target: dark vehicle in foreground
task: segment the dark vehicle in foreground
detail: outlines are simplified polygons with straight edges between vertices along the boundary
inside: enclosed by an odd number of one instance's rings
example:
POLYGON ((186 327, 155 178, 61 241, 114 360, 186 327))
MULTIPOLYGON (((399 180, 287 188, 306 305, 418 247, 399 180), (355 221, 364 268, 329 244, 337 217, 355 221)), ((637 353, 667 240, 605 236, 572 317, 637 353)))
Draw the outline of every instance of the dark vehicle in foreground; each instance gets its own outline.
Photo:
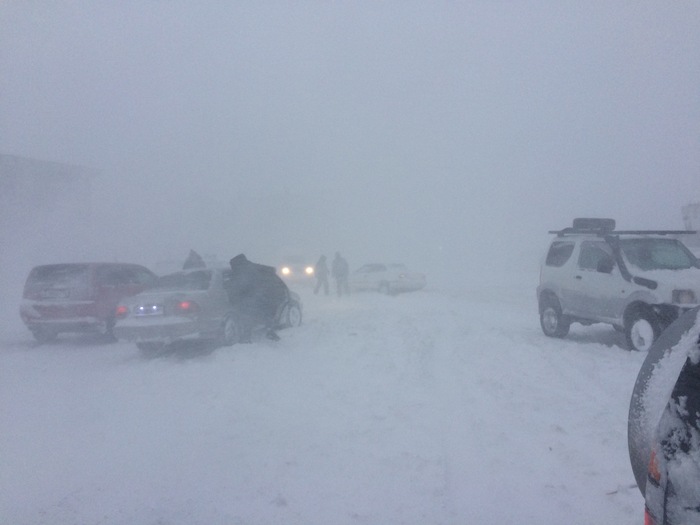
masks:
POLYGON ((700 523, 700 308, 695 308, 682 316, 670 326, 653 345, 639 372, 630 403, 628 426, 628 442, 631 465, 640 490, 645 499, 645 525, 683 525, 700 523))
POLYGON ((646 351, 665 328, 682 313, 700 304, 700 262, 676 236, 695 232, 679 231, 615 231, 615 221, 611 219, 575 219, 571 228, 549 232, 556 234, 541 265, 537 295, 541 326, 545 335, 552 337, 566 337, 573 322, 589 325, 595 323, 607 323, 625 334, 627 346, 631 349, 646 351))
POLYGON ((157 278, 151 271, 141 265, 126 263, 67 263, 36 266, 30 271, 24 287, 23 298, 20 307, 20 317, 38 342, 47 342, 53 340, 61 333, 96 333, 111 337, 115 321, 115 308, 123 298, 139 293, 153 284, 157 278))
MULTIPOLYGON (((161 353, 174 343, 182 341, 209 341, 221 346, 231 346, 239 341, 239 321, 234 307, 229 300, 226 284, 231 275, 231 270, 226 268, 205 268, 177 272, 159 277, 152 288, 121 303, 116 310, 117 323, 114 332, 119 339, 134 342, 141 351, 148 354, 161 353)), ((277 325, 282 328, 301 325, 302 311, 299 295, 288 290, 287 298, 277 311, 277 325)))
POLYGON ((397 263, 390 264, 378 263, 370 263, 362 266, 353 272, 349 278, 349 285, 352 291, 376 291, 386 294, 396 294, 402 292, 416 291, 424 288, 427 282, 425 274, 409 271, 406 265, 397 263))

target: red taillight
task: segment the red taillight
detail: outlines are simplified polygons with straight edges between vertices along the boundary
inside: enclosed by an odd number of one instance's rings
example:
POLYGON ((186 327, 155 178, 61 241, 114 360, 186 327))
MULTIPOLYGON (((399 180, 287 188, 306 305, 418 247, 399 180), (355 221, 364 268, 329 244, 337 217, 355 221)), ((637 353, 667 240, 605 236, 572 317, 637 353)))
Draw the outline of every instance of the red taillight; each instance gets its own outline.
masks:
POLYGON ((127 317, 129 311, 128 307, 123 305, 118 305, 115 311, 115 316, 117 319, 121 319, 127 317))
POLYGON ((647 508, 645 507, 644 525, 656 525, 656 521, 655 520, 652 516, 647 508))
POLYGON ((195 313, 199 310, 199 305, 195 302, 186 300, 175 303, 174 310, 176 315, 191 315, 195 313))
POLYGON ((648 473, 651 478, 658 484, 661 479, 661 474, 659 470, 656 449, 652 449, 652 450, 648 467, 648 473))

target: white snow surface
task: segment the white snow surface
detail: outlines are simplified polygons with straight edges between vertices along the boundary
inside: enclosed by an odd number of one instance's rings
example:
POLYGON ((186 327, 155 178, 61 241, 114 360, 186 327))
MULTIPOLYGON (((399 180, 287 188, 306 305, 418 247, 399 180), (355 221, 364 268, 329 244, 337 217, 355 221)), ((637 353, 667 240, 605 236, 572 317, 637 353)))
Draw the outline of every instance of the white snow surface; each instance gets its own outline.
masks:
POLYGON ((304 524, 591 524, 639 525, 643 520, 643 499, 635 485, 627 450, 627 416, 631 392, 645 354, 624 350, 623 336, 604 324, 586 328, 576 325, 564 340, 545 338, 539 327, 533 280, 510 283, 494 280, 456 290, 429 289, 393 297, 368 292, 341 298, 316 296, 307 288, 297 289, 304 303, 304 325, 280 332, 279 343, 259 337, 250 344, 216 349, 200 347, 146 360, 131 343, 101 344, 93 338, 65 335, 52 345, 36 345, 21 325, 0 335, 0 522, 10 524, 202 524, 304 524))

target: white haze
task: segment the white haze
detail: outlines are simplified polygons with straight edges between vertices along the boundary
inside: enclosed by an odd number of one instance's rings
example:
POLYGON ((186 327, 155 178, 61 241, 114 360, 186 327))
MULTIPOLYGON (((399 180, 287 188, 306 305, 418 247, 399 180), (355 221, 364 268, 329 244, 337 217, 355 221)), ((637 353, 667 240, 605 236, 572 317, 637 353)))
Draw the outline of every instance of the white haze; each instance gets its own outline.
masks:
MULTIPOLYGON (((641 356, 620 350, 619 333, 577 332, 566 342, 548 340, 539 333, 535 297, 538 261, 553 230, 569 225, 573 216, 613 216, 621 228, 682 228, 681 206, 700 200, 700 3, 694 0, 660 1, 287 2, 79 1, 0 1, 0 153, 81 166, 93 171, 86 216, 77 218, 65 207, 66 192, 47 192, 30 202, 0 202, 0 315, 6 418, 13 453, 1 483, 15 491, 13 514, 38 523, 68 480, 47 479, 51 495, 32 485, 46 456, 32 456, 32 445, 50 447, 53 438, 43 425, 43 395, 71 408, 70 395, 89 401, 105 370, 118 392, 123 379, 160 390, 179 369, 169 361, 142 362, 126 343, 99 348, 71 339, 49 347, 34 347, 18 316, 22 285, 32 265, 58 261, 123 260, 154 266, 160 260, 184 259, 190 248, 225 261, 240 252, 269 265, 289 255, 317 256, 341 251, 353 268, 374 260, 400 261, 428 274, 429 290, 400 303, 335 303, 329 312, 315 296, 308 297, 310 322, 264 357, 241 348, 188 362, 196 372, 187 387, 198 393, 200 379, 219 378, 209 364, 237 373, 241 359, 255 371, 246 380, 264 379, 269 357, 275 371, 305 371, 304 359, 323 355, 313 374, 328 373, 318 399, 335 394, 329 358, 356 363, 347 379, 349 393, 358 380, 383 385, 388 373, 410 378, 434 367, 437 405, 461 402, 462 389, 486 389, 512 409, 516 423, 500 421, 489 399, 476 396, 456 425, 482 415, 488 422, 482 442, 493 443, 536 413, 546 433, 527 428, 537 450, 490 450, 487 465, 495 474, 484 487, 497 486, 513 472, 511 498, 533 477, 543 479, 527 493, 548 502, 523 520, 533 524, 552 507, 558 523, 586 508, 581 522, 591 522, 599 506, 607 522, 637 523, 642 503, 627 468, 624 434, 626 404, 641 356), (413 323, 438 350, 403 355, 413 323), (519 367, 534 356, 534 390, 519 367), (35 472, 17 484, 25 452, 35 472), (28 392, 26 413, 9 400, 28 392), (543 455, 554 479, 536 472, 543 455), (86 386, 71 375, 85 362, 86 386), (60 395, 42 387, 50 377, 60 395), (24 429, 39 430, 25 444, 24 429), (474 359, 476 383, 467 382, 474 359), (276 351, 293 350, 279 363, 276 351)), ((437 523, 469 515, 457 483, 454 507, 442 513, 427 492, 405 491, 397 506, 412 503, 437 523)), ((72 506, 94 500, 96 511, 80 517, 98 520, 104 498, 87 487, 101 462, 87 463, 78 498, 60 509, 70 523, 72 506)), ((81 412, 77 418, 97 433, 122 424, 109 409, 81 412)), ((423 523, 379 503, 369 515, 385 522, 423 523)), ((121 502, 137 509, 143 500, 126 496, 111 502, 109 522, 117 523, 121 502)), ((448 469, 461 450, 457 443, 428 466, 448 469)), ((143 389, 110 400, 123 415, 143 389)), ((510 516, 499 497, 477 512, 510 516)), ((362 415, 371 422, 385 390, 379 389, 362 415)), ((68 416, 58 428, 64 438, 83 428, 68 416)), ((410 425, 391 420, 392 428, 420 441, 410 425)), ((346 485, 362 492, 385 486, 381 475, 370 485, 346 485)), ((310 504, 306 522, 330 522, 310 504)), ((180 494, 165 488, 158 505, 180 494)), ((419 463, 433 448, 417 446, 419 463)), ((250 465, 267 458, 265 444, 250 465)), ((525 495, 512 509, 529 508, 525 495)), ((359 463, 372 473, 371 455, 359 463)), ((429 402, 416 417, 433 414, 429 402)), ((452 415, 436 411, 435 421, 452 415)), ((226 389, 228 378, 212 387, 226 389)), ((189 521, 179 513, 172 522, 189 521)))
MULTIPOLYGON (((199 4, 194 2, 5 2, 0 6, 0 153, 82 165, 99 171, 93 181, 92 246, 75 242, 70 230, 50 244, 61 246, 61 259, 126 259, 152 264, 160 258, 183 257, 191 247, 227 259, 240 251, 267 262, 293 251, 314 258, 341 250, 355 267, 368 260, 402 260, 442 281, 486 265, 509 271, 535 267, 549 229, 566 226, 574 216, 612 216, 624 227, 681 228, 680 206, 700 198, 697 182, 700 156, 700 7, 697 2, 429 2, 248 2, 199 4)), ((57 250, 36 250, 31 263, 56 259, 57 250)), ((23 235, 12 244, 32 244, 32 235, 23 235)), ((20 261, 15 270, 24 274, 30 261, 20 261)))

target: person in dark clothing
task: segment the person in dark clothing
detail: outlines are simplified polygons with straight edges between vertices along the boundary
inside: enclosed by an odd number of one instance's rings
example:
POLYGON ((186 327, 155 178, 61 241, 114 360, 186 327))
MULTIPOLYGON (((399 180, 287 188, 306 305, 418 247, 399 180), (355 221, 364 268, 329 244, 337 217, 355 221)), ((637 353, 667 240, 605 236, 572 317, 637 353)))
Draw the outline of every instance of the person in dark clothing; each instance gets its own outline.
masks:
POLYGON ((277 317, 278 311, 288 296, 288 290, 286 284, 278 277, 274 268, 249 261, 244 254, 240 254, 230 260, 231 277, 227 284, 227 289, 230 300, 237 312, 239 320, 241 335, 240 340, 244 343, 250 343, 253 328, 257 325, 263 325, 266 329, 266 336, 273 340, 279 340, 276 330, 277 317))
POLYGON ((318 294, 319 290, 323 288, 325 296, 329 296, 329 284, 328 279, 329 273, 329 269, 327 264, 327 260, 325 255, 321 255, 318 261, 315 266, 314 270, 314 274, 317 280, 316 285, 314 289, 314 294, 318 294))
POLYGON ((335 257, 332 263, 331 273, 333 278, 336 280, 337 290, 338 296, 342 296, 342 293, 349 294, 348 276, 349 276, 349 267, 347 261, 343 258, 339 252, 336 252, 335 257))

